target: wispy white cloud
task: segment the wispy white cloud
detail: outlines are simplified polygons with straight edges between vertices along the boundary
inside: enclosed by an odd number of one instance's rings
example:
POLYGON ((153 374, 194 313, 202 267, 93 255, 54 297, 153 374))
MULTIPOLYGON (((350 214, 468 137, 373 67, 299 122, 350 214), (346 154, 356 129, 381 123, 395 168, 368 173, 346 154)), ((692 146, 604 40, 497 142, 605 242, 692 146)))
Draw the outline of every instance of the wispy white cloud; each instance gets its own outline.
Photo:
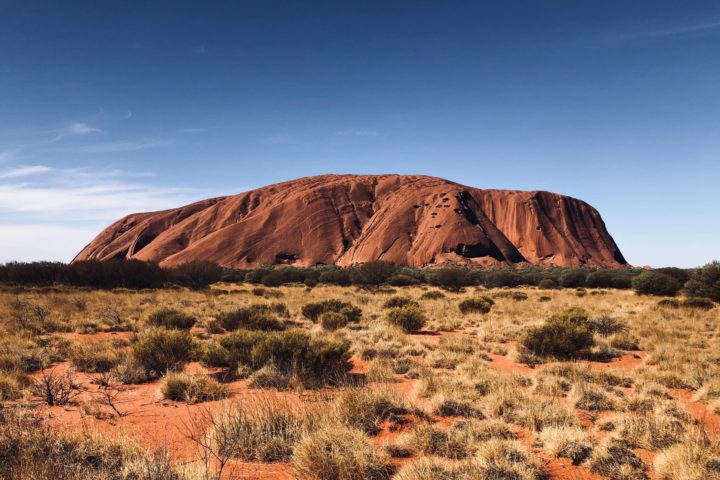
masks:
POLYGON ((175 141, 164 139, 141 139, 139 140, 134 140, 116 141, 92 144, 62 147, 57 147, 52 150, 56 152, 73 153, 83 154, 86 153, 114 153, 138 151, 167 146, 172 145, 175 141))
POLYGON ((64 131, 71 134, 76 135, 84 136, 90 133, 100 133, 104 132, 100 129, 92 127, 85 123, 79 122, 81 123, 75 123, 65 128, 64 131))
POLYGON ((64 221, 113 220, 131 212, 163 209, 181 205, 201 194, 198 190, 183 188, 170 188, 152 184, 138 180, 137 176, 116 170, 68 169, 54 169, 51 175, 45 175, 30 181, 17 181, 25 175, 11 173, 9 176, 0 176, 0 217, 17 216, 30 223, 43 223, 39 220, 49 221, 60 218, 64 221))
POLYGON ((720 34, 720 20, 712 21, 701 21, 694 23, 689 23, 681 25, 669 26, 662 28, 647 29, 618 35, 612 38, 624 40, 634 39, 670 37, 704 33, 705 34, 720 34))
POLYGON ((179 130, 180 133, 191 133, 189 134, 207 132, 209 128, 184 128, 179 130))
POLYGON ((0 172, 0 179, 5 179, 25 177, 38 175, 48 173, 53 171, 53 169, 49 167, 41 165, 33 165, 31 166, 20 166, 16 167, 0 172))
POLYGON ((350 137, 376 137, 380 133, 374 130, 366 129, 351 128, 343 130, 333 133, 337 136, 350 137))

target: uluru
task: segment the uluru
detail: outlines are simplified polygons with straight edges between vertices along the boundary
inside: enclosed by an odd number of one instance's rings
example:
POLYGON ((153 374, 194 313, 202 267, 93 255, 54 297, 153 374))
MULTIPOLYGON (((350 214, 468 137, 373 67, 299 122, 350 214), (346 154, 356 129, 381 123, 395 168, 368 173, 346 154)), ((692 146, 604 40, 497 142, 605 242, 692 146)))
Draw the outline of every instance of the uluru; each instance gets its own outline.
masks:
POLYGON ((435 177, 415 175, 322 175, 278 183, 231 196, 208 199, 170 210, 131 214, 115 222, 104 230, 75 257, 74 261, 94 259, 137 259, 155 262, 167 267, 204 259, 226 267, 251 267, 263 264, 306 266, 329 264, 345 266, 379 260, 412 267, 440 265, 461 265, 473 267, 509 267, 518 266, 618 268, 627 264, 597 210, 581 200, 549 192, 478 189, 435 177))

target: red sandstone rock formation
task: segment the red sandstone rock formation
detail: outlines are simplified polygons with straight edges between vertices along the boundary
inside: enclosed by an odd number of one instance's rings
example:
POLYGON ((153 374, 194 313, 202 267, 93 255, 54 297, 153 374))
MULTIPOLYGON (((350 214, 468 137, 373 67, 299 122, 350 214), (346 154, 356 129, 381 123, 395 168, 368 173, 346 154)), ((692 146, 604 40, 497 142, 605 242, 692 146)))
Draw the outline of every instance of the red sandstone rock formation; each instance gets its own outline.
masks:
POLYGON ((197 260, 209 260, 228 267, 249 267, 262 263, 308 266, 322 264, 348 265, 376 260, 384 260, 407 266, 422 266, 445 263, 489 267, 503 267, 515 265, 613 267, 624 266, 626 262, 597 211, 583 201, 553 193, 476 189, 434 177, 407 175, 324 175, 293 180, 226 197, 209 199, 176 209, 130 215, 109 226, 78 254, 75 260, 129 258, 158 262, 161 266, 171 266, 197 260))

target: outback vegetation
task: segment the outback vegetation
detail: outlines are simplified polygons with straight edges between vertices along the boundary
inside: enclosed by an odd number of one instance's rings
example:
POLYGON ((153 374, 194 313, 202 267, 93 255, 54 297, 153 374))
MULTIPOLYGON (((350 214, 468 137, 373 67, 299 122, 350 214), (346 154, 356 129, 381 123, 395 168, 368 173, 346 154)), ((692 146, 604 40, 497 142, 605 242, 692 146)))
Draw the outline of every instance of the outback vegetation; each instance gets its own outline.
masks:
POLYGON ((695 270, 657 269, 652 271, 556 270, 495 271, 399 269, 382 262, 350 268, 224 270, 210 264, 194 264, 169 271, 134 262, 72 264, 8 264, 0 272, 0 479, 200 479, 263 478, 424 480, 429 479, 720 479, 720 317, 717 262, 695 270))

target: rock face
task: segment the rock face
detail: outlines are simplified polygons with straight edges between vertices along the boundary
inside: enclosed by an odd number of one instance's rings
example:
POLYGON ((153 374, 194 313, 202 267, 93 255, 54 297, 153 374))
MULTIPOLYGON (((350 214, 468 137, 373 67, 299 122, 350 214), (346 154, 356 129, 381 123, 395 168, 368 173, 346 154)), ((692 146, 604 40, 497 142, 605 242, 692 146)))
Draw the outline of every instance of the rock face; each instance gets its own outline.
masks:
POLYGON ((483 267, 505 267, 518 265, 555 266, 622 267, 626 262, 597 211, 585 202, 554 193, 476 189, 435 177, 402 175, 323 175, 279 183, 232 196, 210 199, 175 209, 157 212, 132 214, 109 226, 78 254, 74 260, 128 258, 157 262, 164 267, 206 259, 227 267, 251 267, 262 263, 303 265, 334 264, 344 266, 376 260, 384 260, 413 267, 442 264, 454 264, 483 267))

